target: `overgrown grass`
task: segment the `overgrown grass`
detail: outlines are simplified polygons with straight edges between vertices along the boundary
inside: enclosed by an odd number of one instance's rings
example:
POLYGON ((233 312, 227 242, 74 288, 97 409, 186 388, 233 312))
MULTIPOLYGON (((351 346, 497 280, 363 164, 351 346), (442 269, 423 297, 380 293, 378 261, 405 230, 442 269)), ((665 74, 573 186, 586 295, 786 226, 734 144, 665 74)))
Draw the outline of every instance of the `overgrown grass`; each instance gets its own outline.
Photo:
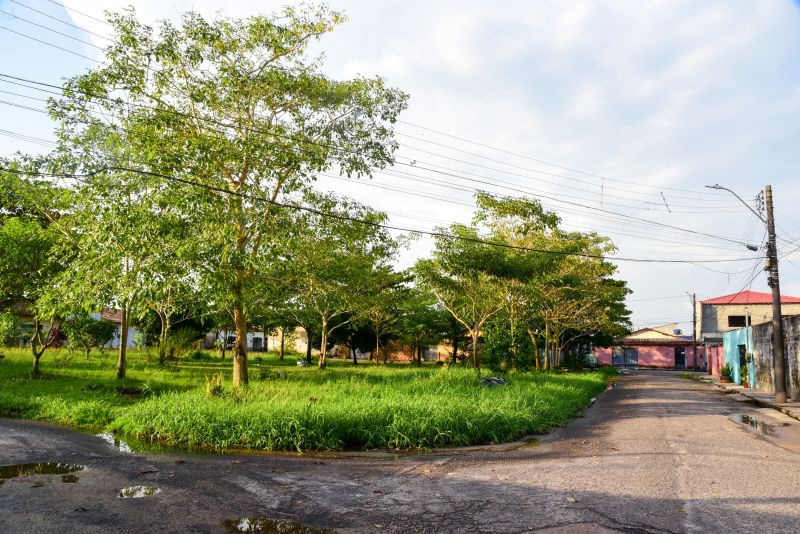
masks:
POLYGON ((684 371, 680 372, 679 376, 682 378, 695 381, 700 381, 701 379, 699 376, 693 373, 684 371))
POLYGON ((402 448, 427 448, 503 442, 563 425, 581 412, 590 400, 604 389, 608 374, 603 372, 554 374, 526 373, 511 375, 509 385, 490 388, 478 385, 474 370, 427 366, 359 364, 355 367, 346 361, 332 361, 327 370, 297 367, 295 355, 279 362, 275 354, 258 354, 262 362, 251 365, 251 386, 234 391, 230 386, 230 360, 223 363, 211 356, 160 369, 156 362, 146 362, 143 354, 131 353, 126 384, 118 384, 114 379, 115 355, 93 355, 89 361, 78 357, 62 367, 52 366, 59 354, 51 351, 43 360, 43 378, 29 377, 30 355, 22 350, 5 350, 6 358, 0 362, 0 415, 49 420, 90 430, 104 429, 161 444, 219 449, 240 448, 275 450, 402 448), (224 390, 216 396, 207 396, 205 378, 221 372, 224 390), (119 386, 143 392, 139 396, 121 395, 119 386))

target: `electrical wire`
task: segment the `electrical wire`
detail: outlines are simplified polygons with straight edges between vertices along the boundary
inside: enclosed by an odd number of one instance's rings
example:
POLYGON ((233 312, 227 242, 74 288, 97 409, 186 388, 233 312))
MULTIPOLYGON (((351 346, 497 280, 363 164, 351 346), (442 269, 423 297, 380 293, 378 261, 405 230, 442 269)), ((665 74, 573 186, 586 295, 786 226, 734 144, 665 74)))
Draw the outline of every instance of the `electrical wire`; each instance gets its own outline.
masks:
MULTIPOLYGON (((406 231, 414 232, 407 228, 384 224, 348 216, 327 212, 307 206, 278 202, 266 197, 239 192, 186 179, 154 172, 118 166, 109 166, 87 173, 77 174, 32 172, 0 167, 0 171, 23 174, 56 177, 85 178, 109 171, 126 172, 162 179, 175 183, 179 183, 245 199, 263 202, 278 207, 313 213, 317 215, 391 230, 406 231)), ((501 248, 569 257, 579 257, 593 259, 623 261, 643 263, 686 264, 715 263, 732 261, 731 259, 699 260, 665 259, 614 257, 597 254, 557 251, 512 245, 506 243, 490 241, 479 238, 473 238, 436 231, 426 231, 425 234, 435 237, 472 242, 501 248)))

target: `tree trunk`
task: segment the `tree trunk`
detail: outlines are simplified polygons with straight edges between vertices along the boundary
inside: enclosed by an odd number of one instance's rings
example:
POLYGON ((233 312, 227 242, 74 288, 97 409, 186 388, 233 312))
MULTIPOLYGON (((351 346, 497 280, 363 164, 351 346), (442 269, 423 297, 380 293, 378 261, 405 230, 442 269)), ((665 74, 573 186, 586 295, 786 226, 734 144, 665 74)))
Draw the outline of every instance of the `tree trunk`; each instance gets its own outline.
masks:
POLYGON ((540 356, 538 344, 536 336, 530 328, 527 331, 532 343, 534 352, 534 366, 536 370, 540 369, 540 356))
POLYGON ((285 328, 281 327, 280 332, 281 332, 280 337, 280 356, 279 358, 281 361, 284 360, 285 352, 285 334, 284 329, 285 328))
POLYGON ((326 359, 327 337, 327 326, 324 321, 322 325, 321 337, 321 341, 320 354, 318 364, 319 369, 324 369, 326 366, 326 359))
POLYGON ((165 364, 167 340, 169 327, 169 316, 162 310, 157 310, 157 313, 161 321, 161 329, 159 337, 159 364, 163 366, 165 364))
MULTIPOLYGON (((376 355, 376 363, 380 357, 380 338, 379 334, 376 333, 376 347, 375 351, 376 355)), ((385 365, 386 361, 385 355, 384 358, 383 362, 385 365)))
POLYGON ((122 308, 121 315, 119 352, 117 365, 116 366, 116 376, 117 380, 121 380, 125 379, 126 375, 127 364, 126 355, 128 335, 128 330, 130 307, 130 303, 126 301, 122 308))
POLYGON ((478 350, 478 343, 479 331, 477 327, 474 327, 472 333, 472 340, 473 344, 472 347, 472 364, 475 369, 479 371, 478 350))
POLYGON ((453 365, 457 364, 457 360, 458 346, 459 346, 457 333, 454 330, 453 334, 452 357, 452 363, 453 365))
POLYGON ((245 313, 243 309, 239 304, 235 304, 233 309, 234 313, 234 322, 236 330, 236 338, 233 350, 233 371, 232 384, 234 388, 248 385, 247 352, 247 323, 245 313))
POLYGON ((353 364, 356 365, 358 364, 357 360, 357 356, 355 347, 352 347, 351 345, 350 350, 352 354, 353 364))
POLYGON ((221 351, 221 360, 224 361, 225 357, 227 342, 228 333, 227 328, 223 333, 223 341, 221 351))
POLYGON ((40 359, 44 351, 44 345, 41 340, 41 331, 42 327, 41 323, 38 319, 34 319, 34 328, 33 335, 31 339, 31 345, 33 360, 32 374, 36 376, 40 375, 40 359))

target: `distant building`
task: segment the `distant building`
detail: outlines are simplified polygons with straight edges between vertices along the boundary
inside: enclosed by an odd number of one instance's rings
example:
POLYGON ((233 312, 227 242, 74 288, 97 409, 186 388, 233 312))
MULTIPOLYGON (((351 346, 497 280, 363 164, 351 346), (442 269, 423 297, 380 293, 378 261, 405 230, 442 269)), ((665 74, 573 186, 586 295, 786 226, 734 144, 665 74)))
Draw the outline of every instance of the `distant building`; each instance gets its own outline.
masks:
MULTIPOLYGON (((711 374, 719 375, 719 371, 726 361, 723 345, 724 334, 735 329, 772 322, 772 293, 750 291, 739 292, 696 302, 696 318, 695 330, 698 342, 703 345, 703 355, 711 374)), ((800 298, 782 295, 781 299, 783 316, 800 314, 800 298)))
POLYGON ((610 348, 596 348, 594 352, 598 363, 623 367, 685 369, 702 364, 699 360, 695 362, 691 336, 683 335, 677 327, 677 322, 657 327, 644 328, 633 332, 610 348))

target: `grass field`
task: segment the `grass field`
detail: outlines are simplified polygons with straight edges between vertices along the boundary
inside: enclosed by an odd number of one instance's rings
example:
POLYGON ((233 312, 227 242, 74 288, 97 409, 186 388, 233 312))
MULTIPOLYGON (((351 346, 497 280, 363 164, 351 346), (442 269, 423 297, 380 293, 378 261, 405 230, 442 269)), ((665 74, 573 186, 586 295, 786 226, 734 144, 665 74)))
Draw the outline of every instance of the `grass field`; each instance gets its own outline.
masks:
POLYGON ((30 378, 31 357, 28 351, 7 348, 0 363, 0 416, 47 420, 91 431, 111 431, 144 442, 213 449, 328 450, 386 448, 428 448, 504 442, 562 425, 580 413, 592 398, 604 390, 608 374, 600 372, 554 374, 522 373, 509 376, 510 385, 489 388, 478 384, 474 370, 434 366, 353 364, 333 359, 326 370, 297 367, 293 356, 281 362, 274 353, 251 355, 249 387, 234 391, 230 386, 230 361, 221 362, 212 355, 163 368, 140 352, 129 353, 128 379, 120 384, 114 378, 115 353, 93 353, 90 359, 64 351, 49 351, 42 359, 43 377, 30 378), (206 377, 219 372, 223 377, 222 395, 208 397, 206 390, 206 377))

